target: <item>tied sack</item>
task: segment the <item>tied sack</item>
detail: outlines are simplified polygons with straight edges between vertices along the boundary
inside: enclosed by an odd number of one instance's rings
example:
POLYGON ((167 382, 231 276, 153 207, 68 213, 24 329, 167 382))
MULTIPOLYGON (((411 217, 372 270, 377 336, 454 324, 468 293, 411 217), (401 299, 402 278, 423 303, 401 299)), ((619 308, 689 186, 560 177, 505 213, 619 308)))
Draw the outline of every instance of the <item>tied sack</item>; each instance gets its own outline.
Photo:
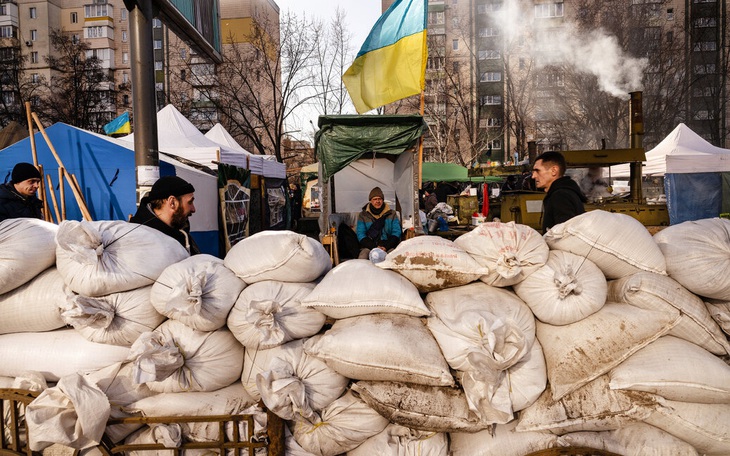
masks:
POLYGON ((0 295, 0 334, 24 332, 42 332, 62 328, 65 324, 58 309, 66 302, 63 279, 55 267, 50 267, 23 285, 7 293, 0 295))
POLYGON ((481 265, 452 241, 436 236, 418 236, 401 242, 392 252, 388 253, 385 260, 376 264, 380 268, 393 270, 401 274, 414 284, 420 292, 429 292, 464 285, 474 281, 489 273, 489 269, 481 265))
POLYGON ((246 283, 251 284, 266 280, 301 283, 312 282, 330 270, 332 265, 329 255, 320 242, 305 235, 287 231, 262 231, 240 241, 229 250, 224 259, 224 264, 246 283))
POLYGON ((598 210, 593 210, 579 215, 553 227, 545 233, 544 238, 551 250, 567 251, 590 260, 597 265, 608 279, 621 278, 637 272, 646 271, 666 276, 666 262, 663 254, 646 228, 636 219, 628 215, 598 210))
POLYGON ((348 452, 347 456, 397 455, 412 456, 449 456, 448 434, 415 430, 395 424, 389 424, 384 430, 364 442, 356 448, 348 452))
POLYGON ((205 331, 214 331, 224 326, 228 315, 240 293, 247 286, 234 273, 224 266, 223 260, 208 254, 198 254, 166 267, 152 286, 150 301, 157 311, 168 318, 177 320, 196 330, 205 331))
POLYGON ((520 282, 544 265, 548 258, 549 248, 540 234, 529 226, 513 223, 488 222, 479 225, 471 231, 459 237, 454 241, 455 245, 467 252, 481 265, 489 269, 489 273, 479 279, 491 286, 504 287, 512 285, 520 282))
POLYGON ((57 267, 71 291, 82 295, 94 297, 135 289, 152 284, 167 266, 189 257, 188 252, 175 239, 147 226, 119 221, 82 222, 74 221, 65 221, 60 224, 56 238, 57 243, 56 254, 57 267))
POLYGON ((55 253, 56 245, 55 237, 59 226, 42 220, 26 218, 8 219, 0 222, 0 294, 6 293, 26 283, 51 266, 57 261, 55 253))

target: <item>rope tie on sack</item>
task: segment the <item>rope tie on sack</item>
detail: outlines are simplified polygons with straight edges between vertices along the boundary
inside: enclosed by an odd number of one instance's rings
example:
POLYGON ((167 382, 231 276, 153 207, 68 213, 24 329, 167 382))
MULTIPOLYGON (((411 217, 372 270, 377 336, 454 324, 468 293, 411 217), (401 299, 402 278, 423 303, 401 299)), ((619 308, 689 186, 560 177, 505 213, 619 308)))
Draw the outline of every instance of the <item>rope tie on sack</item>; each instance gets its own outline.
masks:
POLYGON ((564 299, 571 294, 579 295, 582 291, 582 287, 578 281, 576 275, 573 271, 571 266, 565 265, 560 271, 556 271, 553 279, 554 283, 558 290, 560 299, 564 299))

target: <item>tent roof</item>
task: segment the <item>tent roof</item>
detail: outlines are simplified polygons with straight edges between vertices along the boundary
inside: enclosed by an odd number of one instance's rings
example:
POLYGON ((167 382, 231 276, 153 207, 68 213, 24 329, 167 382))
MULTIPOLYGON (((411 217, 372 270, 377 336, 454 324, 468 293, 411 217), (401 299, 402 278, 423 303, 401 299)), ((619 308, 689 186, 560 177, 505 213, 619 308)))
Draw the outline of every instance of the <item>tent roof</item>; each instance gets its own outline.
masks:
MULTIPOLYGON (((646 153, 646 160, 642 169, 642 175, 662 175, 666 173, 691 173, 724 172, 730 171, 730 149, 725 149, 712 145, 684 124, 680 123, 677 127, 658 144, 646 153)), ((624 164, 611 167, 611 175, 616 176, 629 176, 629 164, 624 164)))
POLYGON ((246 155, 248 167, 253 173, 267 177, 286 178, 286 165, 276 161, 276 157, 272 155, 262 155, 254 154, 244 149, 220 123, 216 123, 216 125, 203 136, 220 145, 239 152, 246 155))

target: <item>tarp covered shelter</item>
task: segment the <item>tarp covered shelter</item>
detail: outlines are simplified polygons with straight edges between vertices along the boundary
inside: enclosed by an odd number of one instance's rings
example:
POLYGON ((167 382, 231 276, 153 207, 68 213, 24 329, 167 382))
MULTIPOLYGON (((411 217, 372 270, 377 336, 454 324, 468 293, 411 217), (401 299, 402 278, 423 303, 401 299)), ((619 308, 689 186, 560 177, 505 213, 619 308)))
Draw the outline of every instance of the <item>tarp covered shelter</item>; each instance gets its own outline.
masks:
POLYGON ((452 163, 424 162, 422 165, 422 182, 501 182, 501 178, 492 176, 476 177, 469 177, 467 167, 452 163))
POLYGON ((271 177, 283 179, 286 178, 286 165, 277 161, 274 155, 257 155, 252 153, 241 147, 228 131, 218 122, 212 129, 205 133, 205 137, 222 146, 233 150, 238 151, 246 156, 247 164, 246 168, 254 174, 266 177, 271 177))
MULTIPOLYGON (((93 220, 126 220, 136 212, 136 165, 133 144, 97 134, 62 123, 57 123, 44 129, 67 171, 75 175, 93 220)), ((177 175, 192 183, 196 191, 196 213, 190 217, 192 235, 203 252, 218 256, 219 252, 218 227, 218 193, 216 176, 184 164, 160 153, 160 176, 177 175)), ((17 162, 33 162, 29 137, 0 151, 0 181, 9 181, 12 169, 17 162)), ((39 131, 34 137, 39 165, 43 165, 44 172, 52 177, 58 199, 58 165, 42 135, 39 131)), ((66 219, 81 220, 82 215, 69 187, 64 181, 66 200, 66 219)), ((46 195, 50 207, 52 199, 46 195)))
POLYGON ((386 201, 394 208, 399 210, 403 227, 408 228, 418 217, 417 183, 418 175, 418 154, 415 148, 426 127, 422 117, 415 115, 389 115, 385 116, 365 115, 342 115, 338 116, 319 116, 318 129, 315 138, 315 151, 320 164, 319 177, 322 190, 322 215, 320 219, 320 229, 323 234, 328 229, 330 214, 338 213, 357 214, 367 201, 367 196, 372 187, 379 186, 384 193, 386 201))

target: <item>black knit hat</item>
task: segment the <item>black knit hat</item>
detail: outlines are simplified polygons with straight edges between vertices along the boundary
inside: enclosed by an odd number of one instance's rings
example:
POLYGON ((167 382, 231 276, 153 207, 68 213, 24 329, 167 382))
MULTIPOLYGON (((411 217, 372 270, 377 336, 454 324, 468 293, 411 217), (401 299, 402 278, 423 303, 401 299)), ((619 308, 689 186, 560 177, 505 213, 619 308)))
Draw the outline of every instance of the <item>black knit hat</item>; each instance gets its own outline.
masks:
POLYGON ((171 196, 178 197, 190 193, 194 193, 195 189, 192 185, 183 179, 177 176, 163 176, 155 182, 148 196, 150 200, 156 200, 165 199, 171 196))
POLYGON ((23 162, 16 164, 12 171, 11 178, 13 183, 17 184, 26 180, 36 178, 41 179, 40 173, 34 165, 29 163, 23 162))

